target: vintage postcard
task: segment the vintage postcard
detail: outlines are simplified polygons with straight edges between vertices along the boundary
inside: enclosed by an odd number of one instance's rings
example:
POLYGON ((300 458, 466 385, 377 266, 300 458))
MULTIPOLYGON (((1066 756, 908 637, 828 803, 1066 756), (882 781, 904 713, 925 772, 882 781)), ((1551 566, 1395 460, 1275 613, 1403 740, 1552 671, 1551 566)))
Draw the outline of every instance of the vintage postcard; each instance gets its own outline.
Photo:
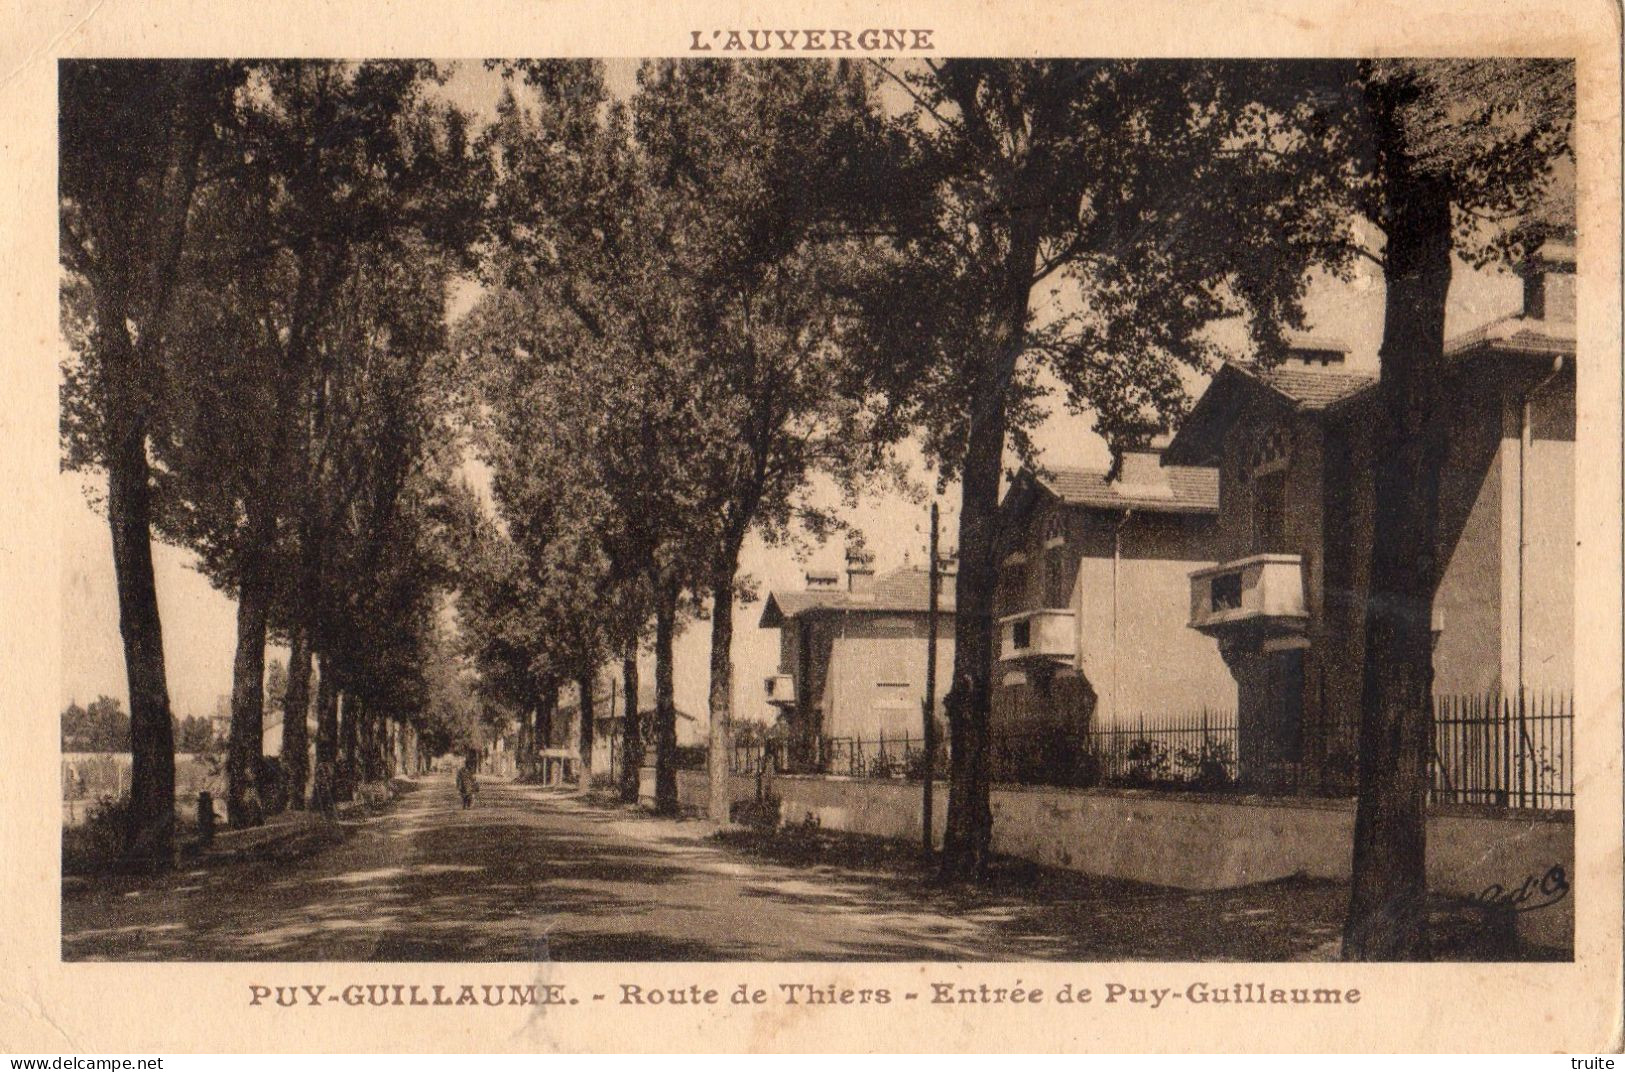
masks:
POLYGON ((4 54, 5 386, 3 832, 0 1039, 15 1052, 817 1050, 1618 1050, 1622 1034, 1620 15, 1603 0, 1430 0, 1390 10, 1342 2, 679 5, 290 3, 40 6, 17 19, 4 54))

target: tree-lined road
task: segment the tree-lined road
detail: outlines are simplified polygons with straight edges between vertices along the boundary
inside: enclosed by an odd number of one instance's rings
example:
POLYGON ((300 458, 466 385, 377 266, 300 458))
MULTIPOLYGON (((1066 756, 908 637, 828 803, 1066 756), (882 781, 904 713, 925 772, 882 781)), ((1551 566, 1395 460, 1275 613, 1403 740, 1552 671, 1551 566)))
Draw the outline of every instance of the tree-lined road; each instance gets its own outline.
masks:
POLYGON ((488 781, 474 810, 462 811, 449 776, 426 777, 387 813, 356 823, 345 842, 298 861, 232 864, 180 873, 136 888, 104 887, 63 900, 64 959, 341 961, 838 960, 1080 959, 1179 956, 1298 958, 1329 955, 1345 892, 1332 886, 1195 895, 1086 881, 1058 896, 1051 890, 948 893, 888 868, 773 863, 707 838, 705 824, 654 819, 551 791, 488 781))

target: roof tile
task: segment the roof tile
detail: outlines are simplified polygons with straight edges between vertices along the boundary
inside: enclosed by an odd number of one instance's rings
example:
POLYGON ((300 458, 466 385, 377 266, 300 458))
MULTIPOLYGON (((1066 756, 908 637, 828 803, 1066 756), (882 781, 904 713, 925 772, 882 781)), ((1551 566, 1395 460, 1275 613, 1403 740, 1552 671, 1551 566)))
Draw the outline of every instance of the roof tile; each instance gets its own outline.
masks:
POLYGON ((1171 495, 1139 494, 1140 489, 1117 482, 1108 482, 1104 470, 1049 466, 1039 480, 1060 499, 1068 504, 1113 509, 1131 508, 1180 513, 1217 513, 1219 497, 1217 470, 1213 468, 1173 465, 1166 465, 1160 470, 1166 475, 1171 495))
POLYGON ((1359 394, 1377 383, 1377 377, 1372 374, 1339 370, 1298 368, 1281 365, 1265 368, 1249 362, 1231 362, 1234 368, 1271 387, 1304 409, 1319 410, 1359 394))
MULTIPOLYGON (((880 575, 868 590, 859 592, 843 590, 785 590, 771 592, 762 618, 765 627, 774 608, 785 619, 815 610, 844 610, 874 612, 926 612, 929 608, 929 576, 927 570, 917 567, 904 567, 880 575)), ((955 607, 955 576, 943 575, 937 609, 951 614, 955 607)))

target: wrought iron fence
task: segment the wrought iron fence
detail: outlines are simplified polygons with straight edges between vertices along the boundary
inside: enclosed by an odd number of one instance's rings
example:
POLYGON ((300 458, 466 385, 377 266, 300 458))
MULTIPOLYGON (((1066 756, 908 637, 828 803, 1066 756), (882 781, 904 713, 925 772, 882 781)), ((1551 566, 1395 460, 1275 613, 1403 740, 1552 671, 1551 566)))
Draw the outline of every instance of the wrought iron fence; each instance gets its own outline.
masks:
MULTIPOLYGON (((874 739, 848 738, 824 738, 821 748, 821 765, 824 773, 858 777, 900 778, 917 781, 923 779, 926 754, 923 734, 915 736, 905 734, 893 736, 881 735, 874 739)), ((945 743, 938 741, 933 769, 939 779, 947 774, 947 751, 945 743)))
POLYGON ((1572 695, 1555 693, 1505 695, 1491 693, 1436 697, 1431 799, 1440 802, 1564 810, 1573 808, 1574 719, 1572 695))
MULTIPOLYGON (((923 767, 923 737, 899 736, 879 736, 874 739, 844 738, 824 738, 820 743, 818 773, 847 776, 920 778, 923 767)), ((764 771, 782 773, 791 769, 787 743, 781 740, 734 742, 731 771, 736 774, 756 774, 764 771)), ((939 744, 939 763, 947 753, 939 744)), ((938 766, 939 777, 945 770, 945 766, 938 766)))
POLYGON ((1108 786, 1175 789, 1212 790, 1235 788, 1241 780, 1236 714, 1229 711, 1200 709, 1189 712, 1165 714, 1080 732, 1059 726, 995 735, 992 744, 992 775, 995 781, 1077 787, 1108 786))
MULTIPOLYGON (((1163 714, 1084 731, 1055 726, 992 735, 991 772, 994 781, 1017 784, 1259 793, 1337 798, 1353 796, 1357 790, 1357 728, 1352 720, 1309 719, 1292 729, 1293 738, 1284 740, 1240 724, 1234 711, 1201 709, 1163 714)), ((1565 809, 1573 807, 1573 698, 1558 694, 1506 696, 1481 694, 1436 696, 1428 802, 1439 804, 1483 804, 1522 808, 1565 809)), ((820 742, 818 770, 831 775, 919 780, 924 770, 923 736, 827 737, 820 742)), ((733 765, 735 773, 787 770, 782 741, 735 743, 733 765)), ((940 778, 947 773, 947 742, 940 742, 934 768, 940 778)))
POLYGON ((783 757, 783 749, 780 741, 764 741, 760 740, 742 741, 733 741, 731 771, 735 774, 757 774, 764 771, 781 772, 787 769, 783 757))

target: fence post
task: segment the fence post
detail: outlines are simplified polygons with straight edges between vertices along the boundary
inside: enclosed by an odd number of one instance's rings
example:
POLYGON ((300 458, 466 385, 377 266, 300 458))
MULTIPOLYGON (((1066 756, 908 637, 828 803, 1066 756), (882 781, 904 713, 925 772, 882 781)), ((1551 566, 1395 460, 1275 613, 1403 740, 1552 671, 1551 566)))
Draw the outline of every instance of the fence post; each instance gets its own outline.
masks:
POLYGON ((1498 802, 1503 805, 1510 805, 1510 791, 1512 783, 1511 756, 1511 705, 1505 696, 1495 697, 1495 709, 1500 732, 1501 769, 1500 792, 1494 795, 1500 798, 1498 802))
POLYGON ((205 845, 213 843, 215 833, 215 818, 211 793, 205 790, 198 793, 197 802, 197 824, 201 840, 205 845))
POLYGON ((1571 807, 1573 806, 1575 789, 1573 765, 1574 749, 1574 724, 1575 708, 1573 694, 1569 693, 1565 699, 1565 715, 1560 727, 1563 744, 1562 777, 1560 787, 1571 807))
POLYGON ((1520 807, 1528 807, 1527 790, 1527 768, 1530 758, 1527 743, 1526 709, 1525 690, 1520 686, 1518 706, 1518 747, 1519 751, 1518 774, 1518 798, 1520 807))

